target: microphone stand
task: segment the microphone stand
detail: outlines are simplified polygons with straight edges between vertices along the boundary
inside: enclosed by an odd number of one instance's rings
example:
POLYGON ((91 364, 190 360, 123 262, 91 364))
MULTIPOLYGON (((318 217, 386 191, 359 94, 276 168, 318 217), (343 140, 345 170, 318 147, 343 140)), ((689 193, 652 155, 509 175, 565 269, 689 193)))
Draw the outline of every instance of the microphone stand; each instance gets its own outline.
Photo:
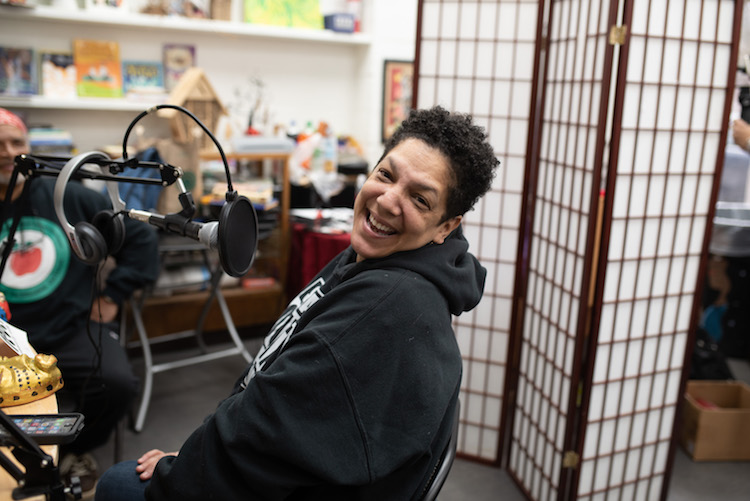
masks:
POLYGON ((25 469, 25 473, 4 454, 0 452, 0 465, 18 482, 19 486, 13 490, 12 499, 19 500, 34 496, 44 495, 48 501, 65 501, 66 491, 70 492, 76 500, 81 498, 80 484, 76 480, 70 488, 65 487, 60 477, 59 470, 51 456, 46 453, 31 439, 0 409, 0 425, 11 436, 4 438, 2 445, 10 445, 12 453, 25 469))
MULTIPOLYGON (((153 106, 142 112, 131 121, 123 137, 122 160, 93 159, 87 162, 109 168, 111 175, 99 174, 79 169, 75 174, 75 178, 85 178, 144 184, 158 184, 165 187, 178 181, 180 191, 179 198, 182 208, 181 213, 165 215, 165 219, 172 228, 180 228, 179 234, 185 235, 182 218, 191 220, 196 210, 191 193, 186 191, 182 178, 182 168, 156 162, 141 161, 136 158, 128 158, 127 147, 129 135, 138 121, 149 114, 164 109, 172 109, 182 112, 194 121, 207 135, 213 142, 221 156, 227 180, 226 202, 232 202, 239 197, 233 188, 228 161, 222 147, 214 135, 192 112, 181 106, 170 104, 163 104, 153 106), (159 169, 161 180, 114 175, 123 172, 126 167, 150 167, 159 169)), ((58 176, 65 164, 71 158, 39 155, 35 156, 23 154, 16 157, 13 170, 6 194, 0 228, 8 218, 11 209, 13 193, 19 171, 24 171, 30 182, 34 176, 43 175, 58 176)), ((19 218, 15 218, 4 247, 0 249, 2 256, 0 263, 0 279, 15 242, 14 237, 19 218)), ((28 182, 22 195, 27 197, 28 182)))
MULTIPOLYGON (((109 168, 110 174, 105 174, 79 169, 73 177, 77 179, 87 178, 87 179, 157 185, 165 187, 178 182, 180 189, 179 199, 183 209, 179 214, 189 213, 191 217, 196 211, 191 192, 186 191, 182 178, 183 172, 181 168, 164 163, 145 161, 141 161, 136 158, 122 160, 112 160, 94 159, 87 162, 109 168), (118 175, 128 168, 137 168, 142 167, 158 169, 161 179, 156 179, 118 175)), ((71 158, 67 157, 22 154, 15 158, 13 171, 7 189, 0 221, 0 228, 9 219, 12 203, 12 198, 18 175, 23 173, 27 180, 18 201, 22 203, 28 196, 31 183, 35 177, 44 176, 58 177, 65 164, 71 158)), ((15 244, 15 233, 21 217, 14 217, 7 237, 0 250, 2 254, 0 262, 0 278, 3 273, 10 255, 15 244)))
MULTIPOLYGON (((0 445, 9 445, 14 456, 25 467, 24 472, 9 458, 0 451, 0 466, 5 470, 17 481, 19 486, 13 490, 13 499, 17 500, 42 495, 49 501, 66 501, 66 492, 70 492, 76 500, 81 498, 81 488, 77 478, 73 477, 71 486, 67 489, 60 478, 59 470, 52 457, 47 454, 0 409, 0 425, 12 438, 5 437, 5 442, 0 445)), ((181 178, 183 169, 166 164, 142 161, 133 158, 125 161, 103 160, 90 162, 110 168, 110 175, 81 170, 77 173, 76 178, 86 178, 120 182, 127 182, 165 186, 178 182, 181 189, 179 196, 183 209, 179 214, 188 214, 192 217, 195 211, 195 207, 191 193, 186 191, 181 178), (146 167, 159 169, 162 180, 115 175, 127 168, 146 167)), ((19 173, 23 173, 27 178, 19 199, 19 204, 23 204, 28 197, 33 179, 39 176, 57 176, 69 158, 45 156, 20 155, 15 158, 13 171, 7 189, 0 221, 0 228, 4 225, 11 213, 12 197, 19 173)), ((0 278, 3 273, 15 243, 15 234, 21 218, 19 209, 14 216, 6 240, 2 244, 2 258, 0 262, 0 278)))
MULTIPOLYGON (((210 137, 221 155, 227 179, 227 202, 234 201, 238 196, 232 185, 228 161, 221 146, 212 133, 194 114, 179 105, 163 104, 154 106, 139 114, 130 124, 123 138, 123 160, 93 159, 89 163, 109 168, 110 175, 79 169, 73 177, 144 184, 157 184, 164 187, 178 182, 180 192, 178 196, 182 209, 179 213, 165 215, 165 219, 172 229, 179 228, 184 236, 184 222, 191 219, 197 210, 192 195, 186 190, 182 179, 183 169, 164 163, 143 161, 127 157, 127 142, 129 134, 137 122, 148 114, 165 108, 177 110, 187 115, 210 137), (137 177, 117 176, 127 168, 147 167, 159 169, 161 180, 137 177)), ((52 458, 43 451, 0 409, 0 426, 8 431, 16 441, 11 453, 26 467, 25 474, 6 456, 0 452, 0 465, 19 482, 19 487, 13 490, 13 499, 22 499, 35 495, 45 495, 49 501, 65 501, 65 489, 60 479, 59 471, 52 458)), ((7 189, 0 221, 1 229, 11 213, 12 197, 19 173, 23 173, 28 179, 21 194, 21 202, 28 197, 29 187, 33 178, 42 175, 57 176, 70 158, 51 156, 22 154, 15 158, 13 171, 7 189)), ((20 221, 20 211, 16 211, 8 236, 1 249, 0 278, 15 244, 14 234, 20 221)), ((74 496, 80 500, 80 485, 72 487, 74 496)))

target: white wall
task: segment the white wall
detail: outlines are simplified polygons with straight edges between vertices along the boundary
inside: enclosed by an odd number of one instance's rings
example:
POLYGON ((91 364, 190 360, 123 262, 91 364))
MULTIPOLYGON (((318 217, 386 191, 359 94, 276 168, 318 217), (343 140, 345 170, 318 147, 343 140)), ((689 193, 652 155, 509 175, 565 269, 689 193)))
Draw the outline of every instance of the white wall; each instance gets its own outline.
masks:
MULTIPOLYGON (((196 46, 196 64, 204 69, 224 104, 245 117, 245 107, 237 98, 237 94, 252 94, 251 79, 261 79, 265 85, 265 101, 270 122, 288 124, 292 119, 299 123, 325 121, 332 125, 336 133, 352 135, 362 143, 371 166, 379 158, 382 97, 382 68, 384 59, 414 59, 417 0, 363 0, 363 32, 373 34, 370 46, 333 45, 287 40, 256 39, 218 34, 146 30, 136 28, 70 24, 51 21, 24 21, 4 22, 0 35, 0 45, 20 46, 69 51, 72 39, 77 37, 114 40, 120 42, 121 59, 160 60, 163 43, 190 43, 196 46)), ((71 129, 79 150, 89 150, 120 143, 128 125, 138 112, 126 111, 93 111, 26 109, 26 118, 33 123, 47 123, 71 129)), ((239 20, 242 5, 235 0, 233 15, 239 20)))
POLYGON ((743 5, 743 13, 739 47, 737 63, 739 67, 744 67, 746 63, 744 56, 746 55, 750 55, 750 0, 744 0, 743 5))
POLYGON ((366 140, 368 158, 372 167, 379 158, 382 149, 381 134, 382 121, 383 61, 387 59, 400 60, 413 60, 415 54, 417 21, 417 0, 370 0, 372 9, 365 20, 365 30, 372 33, 373 41, 371 48, 367 76, 362 80, 368 83, 361 89, 362 95, 358 98, 363 104, 362 115, 372 117, 366 140))

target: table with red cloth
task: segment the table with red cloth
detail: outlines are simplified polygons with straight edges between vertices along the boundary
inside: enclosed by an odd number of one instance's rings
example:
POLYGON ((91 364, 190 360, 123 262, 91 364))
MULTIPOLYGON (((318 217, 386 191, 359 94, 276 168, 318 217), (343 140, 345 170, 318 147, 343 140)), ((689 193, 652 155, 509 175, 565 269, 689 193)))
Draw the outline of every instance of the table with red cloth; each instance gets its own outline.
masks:
POLYGON ((331 233, 316 231, 303 223, 292 223, 292 229, 291 244, 287 285, 287 295, 289 299, 294 298, 329 261, 350 245, 350 234, 341 232, 331 233))

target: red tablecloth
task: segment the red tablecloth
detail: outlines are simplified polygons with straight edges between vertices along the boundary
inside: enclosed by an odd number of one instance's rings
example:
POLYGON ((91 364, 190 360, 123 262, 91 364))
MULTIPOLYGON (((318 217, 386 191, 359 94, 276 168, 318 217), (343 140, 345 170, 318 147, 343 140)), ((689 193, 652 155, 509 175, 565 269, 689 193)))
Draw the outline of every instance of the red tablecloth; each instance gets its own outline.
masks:
POLYGON ((349 246, 350 242, 350 237, 349 233, 337 234, 322 233, 311 230, 301 223, 292 223, 292 230, 287 289, 287 297, 290 299, 296 296, 332 258, 349 246))

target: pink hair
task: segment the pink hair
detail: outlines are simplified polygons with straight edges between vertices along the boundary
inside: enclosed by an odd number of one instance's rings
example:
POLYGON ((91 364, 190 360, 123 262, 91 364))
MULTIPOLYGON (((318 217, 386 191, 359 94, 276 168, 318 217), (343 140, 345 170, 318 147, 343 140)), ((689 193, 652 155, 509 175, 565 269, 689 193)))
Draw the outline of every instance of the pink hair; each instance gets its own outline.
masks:
POLYGON ((4 108, 0 108, 0 125, 10 125, 15 127, 21 130, 25 135, 28 131, 24 123, 20 117, 4 108))

